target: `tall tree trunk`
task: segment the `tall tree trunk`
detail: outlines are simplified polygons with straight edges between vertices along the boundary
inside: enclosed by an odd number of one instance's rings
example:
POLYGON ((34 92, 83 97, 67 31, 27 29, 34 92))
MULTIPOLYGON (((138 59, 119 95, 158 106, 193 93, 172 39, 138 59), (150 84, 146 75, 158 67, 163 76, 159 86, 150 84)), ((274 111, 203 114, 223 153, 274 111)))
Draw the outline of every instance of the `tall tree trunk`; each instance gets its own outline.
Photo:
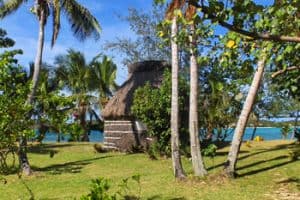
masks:
POLYGON ((198 118, 198 68, 195 53, 197 46, 196 48, 195 39, 195 28, 194 24, 190 26, 190 30, 191 32, 189 37, 190 43, 190 93, 189 124, 190 142, 192 161, 194 172, 196 176, 203 176, 207 174, 207 172, 204 166, 203 160, 201 154, 199 137, 198 118))
MULTIPOLYGON (((34 72, 32 82, 32 87, 29 95, 28 96, 27 102, 28 104, 32 104, 33 103, 37 88, 39 79, 42 60, 42 56, 44 43, 44 32, 46 17, 46 13, 42 9, 39 18, 39 33, 37 47, 37 51, 35 59, 34 68, 34 72)), ((20 164, 22 172, 26 175, 30 175, 31 173, 31 168, 28 160, 27 153, 27 138, 23 136, 20 140, 19 159, 20 164)))
POLYGON ((242 141, 242 140, 247 123, 250 114, 257 94, 263 74, 265 65, 265 60, 266 58, 264 54, 263 56, 258 62, 257 69, 256 71, 250 88, 246 99, 240 116, 235 130, 232 142, 225 167, 225 171, 229 177, 235 177, 236 174, 235 169, 237 161, 238 155, 242 141))
POLYGON ((175 177, 180 179, 185 178, 185 174, 183 168, 182 168, 180 152, 179 135, 179 114, 178 93, 178 75, 179 71, 178 56, 178 45, 177 45, 175 40, 177 33, 177 17, 174 16, 172 20, 171 33, 171 39, 172 61, 172 81, 171 114, 171 143, 172 159, 173 169, 175 177))
POLYGON ((44 43, 44 31, 45 27, 46 15, 45 11, 41 10, 41 15, 39 19, 39 33, 37 47, 37 51, 34 64, 34 71, 32 81, 32 86, 31 91, 28 97, 27 102, 30 104, 32 104, 36 93, 37 88, 40 75, 41 66, 42 62, 42 58, 44 43))

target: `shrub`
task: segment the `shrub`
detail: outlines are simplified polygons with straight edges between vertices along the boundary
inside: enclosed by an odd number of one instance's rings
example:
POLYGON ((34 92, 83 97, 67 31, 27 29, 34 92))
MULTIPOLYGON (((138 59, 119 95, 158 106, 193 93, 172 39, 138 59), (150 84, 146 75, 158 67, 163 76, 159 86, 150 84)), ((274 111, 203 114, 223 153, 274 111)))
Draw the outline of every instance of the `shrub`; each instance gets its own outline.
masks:
POLYGON ((140 194, 141 196, 140 175, 134 175, 130 177, 123 179, 121 183, 117 186, 119 187, 117 191, 115 192, 110 190, 111 188, 111 180, 107 179, 101 177, 97 179, 92 180, 92 183, 91 188, 89 194, 85 195, 84 195, 79 199, 82 200, 115 200, 119 199, 130 200, 137 200, 141 199, 140 194), (131 189, 135 187, 135 190, 131 189))
MULTIPOLYGON (((148 135, 155 138, 154 146, 150 147, 152 156, 155 149, 162 155, 170 155, 170 138, 171 134, 170 125, 171 101, 171 80, 170 71, 166 70, 164 74, 164 80, 159 88, 154 88, 148 83, 144 86, 137 89, 134 94, 133 106, 131 108, 132 113, 141 121, 147 126, 147 131, 148 135)), ((179 90, 180 96, 179 103, 181 108, 180 112, 185 114, 187 113, 186 109, 187 99, 188 89, 186 81, 181 77, 179 90)), ((183 126, 188 126, 185 120, 188 117, 181 117, 181 122, 180 126, 181 130, 188 130, 183 126)), ((182 132, 181 141, 187 141, 188 134, 186 132, 182 132)))

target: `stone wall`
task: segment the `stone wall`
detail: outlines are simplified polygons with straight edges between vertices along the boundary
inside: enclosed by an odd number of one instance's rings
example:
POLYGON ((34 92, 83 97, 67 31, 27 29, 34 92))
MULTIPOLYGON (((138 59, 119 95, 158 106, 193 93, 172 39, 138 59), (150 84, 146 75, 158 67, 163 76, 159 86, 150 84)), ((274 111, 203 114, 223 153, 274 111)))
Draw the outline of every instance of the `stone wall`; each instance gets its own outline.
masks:
POLYGON ((143 125, 136 121, 130 120, 106 120, 104 123, 104 148, 108 150, 113 150, 125 152, 131 152, 138 148, 146 149, 148 146, 151 139, 146 137, 146 129, 143 125))

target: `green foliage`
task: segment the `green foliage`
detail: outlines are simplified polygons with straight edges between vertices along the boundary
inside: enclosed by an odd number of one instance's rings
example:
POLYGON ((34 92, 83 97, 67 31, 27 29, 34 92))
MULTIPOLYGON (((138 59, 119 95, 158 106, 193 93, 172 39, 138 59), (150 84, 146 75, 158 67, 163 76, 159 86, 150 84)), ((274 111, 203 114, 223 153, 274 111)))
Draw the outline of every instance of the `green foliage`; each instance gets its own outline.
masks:
POLYGON ((203 155, 206 156, 211 157, 209 158, 213 158, 216 156, 217 146, 215 144, 211 144, 209 145, 204 149, 202 151, 203 155))
POLYGON ((109 180, 103 178, 100 178, 92 180, 92 186, 89 194, 81 197, 80 200, 115 200, 117 199, 116 194, 109 194, 109 192, 108 192, 110 188, 109 180))
POLYGON ((76 123, 71 123, 73 124, 69 124, 65 130, 69 134, 70 134, 69 142, 70 141, 80 141, 81 137, 85 132, 85 131, 80 124, 76 123))
MULTIPOLYGON (((158 88, 154 88, 148 83, 144 86, 137 89, 134 94, 133 106, 131 108, 133 114, 147 126, 147 131, 150 136, 156 138, 156 143, 152 150, 157 149, 160 153, 164 154, 169 155, 170 151, 170 123, 171 91, 171 87, 170 72, 168 69, 164 74, 164 78, 160 87, 158 88)), ((182 77, 180 80, 180 90, 179 88, 180 97, 179 102, 180 102, 181 113, 183 113, 186 104, 187 90, 187 85, 185 80, 182 77)), ((184 119, 181 120, 182 124, 180 125, 183 135, 184 123, 184 119)))
POLYGON ((281 129, 281 133, 284 138, 287 138, 289 133, 292 131, 292 126, 289 124, 285 124, 281 129))
POLYGON ((140 175, 134 175, 128 178, 122 179, 122 181, 118 186, 119 188, 117 192, 111 191, 111 181, 108 179, 102 178, 102 177, 92 180, 92 185, 90 191, 90 193, 81 197, 80 200, 133 200, 137 200, 141 199, 140 194, 141 196, 140 175), (138 194, 134 194, 133 189, 133 188, 137 188, 137 192, 136 189, 134 191, 138 194))
MULTIPOLYGON (((8 173, 15 165, 15 152, 19 149, 16 145, 16 141, 18 141, 20 137, 28 137, 33 135, 33 133, 30 129, 31 125, 30 121, 26 119, 28 115, 32 108, 30 105, 26 104, 26 101, 29 90, 29 85, 24 81, 26 77, 26 73, 22 69, 17 63, 17 61, 14 57, 22 51, 18 50, 14 50, 12 51, 5 51, 0 54, 0 173, 8 173), (13 159, 12 166, 7 163, 7 159, 12 153, 13 159)), ((14 44, 9 38, 5 38, 6 32, 0 28, 0 37, 2 42, 0 48, 5 47, 9 47, 14 44)))
MULTIPOLYGON (((30 11, 40 19, 42 19, 41 15, 43 14, 46 15, 43 23, 46 24, 48 16, 52 15, 53 19, 53 23, 52 40, 51 45, 53 46, 57 39, 60 30, 61 24, 61 20, 60 20, 62 11, 66 15, 68 20, 71 25, 72 30, 75 36, 82 40, 86 39, 88 37, 93 36, 97 39, 99 37, 101 30, 100 26, 96 18, 84 7, 74 0, 61 1, 57 0, 52 0, 47 2, 41 1, 37 1, 30 10, 30 11)), ((5 17, 11 14, 20 8, 27 1, 19 0, 9 0, 5 1, 0 1, 0 19, 5 17)))
POLYGON ((103 108, 111 97, 113 96, 113 92, 115 92, 118 86, 116 82, 117 66, 110 58, 104 55, 103 57, 102 55, 102 60, 99 60, 99 56, 94 57, 90 64, 89 63, 90 69, 91 79, 89 82, 89 88, 93 91, 94 91, 100 94, 99 95, 100 107, 103 108))
MULTIPOLYGON (((102 56, 101 54, 97 55, 88 63, 83 53, 70 48, 67 53, 68 54, 58 55, 55 59, 55 64, 58 65, 56 72, 56 77, 60 80, 60 84, 62 85, 71 92, 71 97, 75 106, 73 112, 76 121, 80 124, 82 129, 84 132, 83 140, 87 140, 88 138, 87 132, 89 127, 88 126, 86 116, 90 115, 90 125, 94 116, 100 126, 101 120, 95 110, 101 108, 105 105, 116 89, 117 85, 115 81, 117 68, 111 59, 106 56, 102 56)), ((81 133, 74 128, 73 140, 77 141, 78 137, 81 133)))
POLYGON ((70 115, 70 111, 74 106, 74 98, 71 96, 66 96, 60 93, 62 86, 58 82, 57 77, 53 77, 54 71, 50 68, 42 68, 40 76, 40 80, 39 82, 40 86, 37 91, 37 100, 34 105, 34 109, 37 120, 39 127, 46 127, 46 129, 41 128, 38 130, 40 134, 38 137, 39 141, 43 139, 43 131, 50 130, 58 134, 57 140, 59 143, 61 134, 68 132, 68 126, 67 121, 70 115))

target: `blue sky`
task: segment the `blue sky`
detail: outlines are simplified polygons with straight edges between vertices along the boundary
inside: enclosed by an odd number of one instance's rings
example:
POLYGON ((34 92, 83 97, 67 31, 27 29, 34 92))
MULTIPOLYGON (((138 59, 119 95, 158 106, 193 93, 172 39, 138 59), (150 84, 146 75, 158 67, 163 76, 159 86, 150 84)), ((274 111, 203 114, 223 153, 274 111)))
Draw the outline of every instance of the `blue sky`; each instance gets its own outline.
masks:
MULTIPOLYGON (((91 11, 94 16, 98 19, 102 28, 101 38, 97 41, 89 39, 84 42, 80 42, 75 38, 70 30, 70 27, 64 15, 62 17, 61 28, 59 37, 53 49, 50 48, 52 30, 51 23, 52 18, 50 16, 46 29, 45 47, 43 61, 52 64, 55 56, 59 54, 66 53, 67 48, 73 48, 82 51, 88 60, 97 54, 101 52, 112 57, 114 61, 118 66, 117 81, 119 84, 125 81, 127 76, 126 66, 121 65, 121 57, 115 53, 103 50, 103 44, 107 41, 111 41, 117 37, 134 37, 133 33, 130 29, 129 25, 118 17, 118 15, 126 16, 128 12, 128 8, 136 8, 144 11, 151 10, 152 0, 99 0, 77 0, 83 5, 91 11)), ((34 0, 30 0, 16 12, 1 20, 0 27, 5 29, 8 33, 8 36, 15 40, 16 44, 14 48, 19 48, 23 50, 25 54, 18 56, 20 64, 27 67, 29 62, 34 60, 36 51, 38 31, 38 25, 36 17, 29 11, 33 4, 34 0)))
MULTIPOLYGON (((118 15, 126 16, 128 13, 128 8, 135 8, 140 9, 145 12, 151 10, 153 0, 76 0, 79 2, 91 11, 93 15, 97 18, 101 25, 102 31, 100 40, 96 41, 92 39, 89 39, 84 42, 80 42, 75 38, 70 30, 70 27, 64 15, 62 16, 61 29, 57 42, 52 50, 50 46, 52 29, 51 24, 52 19, 50 16, 46 29, 46 34, 43 61, 52 64, 56 55, 66 53, 67 48, 73 48, 82 51, 88 60, 97 54, 101 52, 112 57, 113 61, 118 65, 117 82, 120 84, 126 80, 127 74, 127 68, 121 64, 122 58, 116 53, 103 50, 103 44, 107 41, 111 41, 117 37, 134 37, 134 35, 127 23, 119 18, 118 15)), ((30 0, 16 12, 0 21, 0 27, 5 29, 8 33, 8 36, 15 40, 16 44, 14 48, 19 48, 23 50, 24 54, 18 57, 20 62, 24 66, 28 66, 29 62, 34 60, 36 51, 36 47, 38 32, 38 25, 36 17, 30 12, 30 8, 32 7, 34 0, 30 0)), ((255 2, 265 5, 272 3, 274 1, 266 0, 255 0, 255 2)), ((221 28, 219 31, 224 32, 221 28)))

